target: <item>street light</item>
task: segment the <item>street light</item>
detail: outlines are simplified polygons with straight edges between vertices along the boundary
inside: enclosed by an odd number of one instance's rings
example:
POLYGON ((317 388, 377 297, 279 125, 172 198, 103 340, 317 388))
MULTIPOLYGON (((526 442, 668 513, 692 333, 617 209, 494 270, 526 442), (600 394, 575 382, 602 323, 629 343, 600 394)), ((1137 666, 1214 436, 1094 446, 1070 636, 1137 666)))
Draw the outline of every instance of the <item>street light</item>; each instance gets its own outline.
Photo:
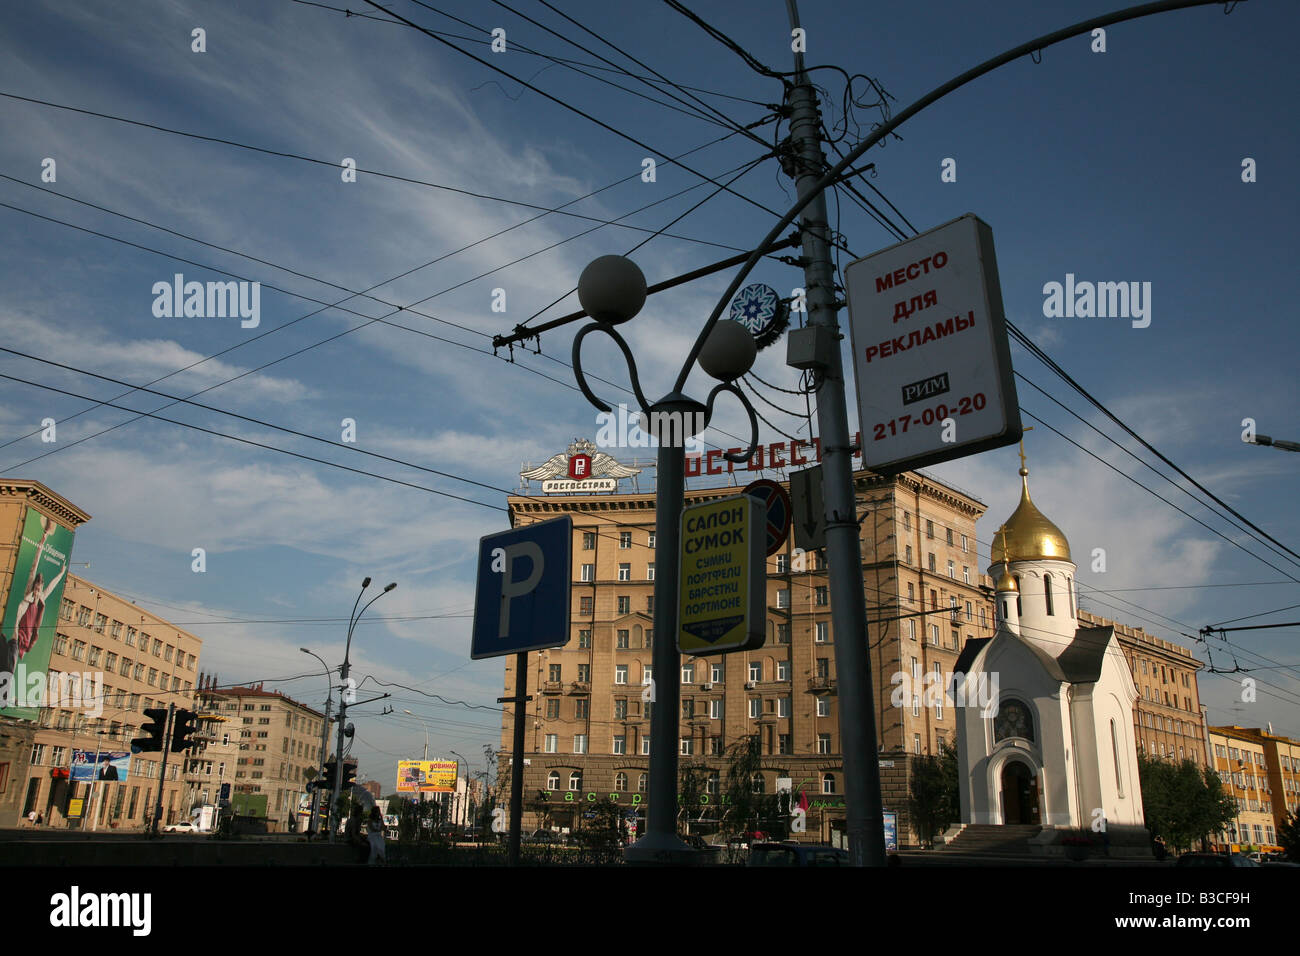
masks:
MULTIPOLYGON (((322 725, 319 774, 318 779, 323 778, 326 757, 328 728, 332 706, 332 681, 330 677, 330 669, 324 660, 314 652, 304 647, 299 650, 314 657, 321 662, 327 681, 327 699, 325 707, 325 717, 322 725)), ((313 791, 308 829, 308 837, 314 835, 317 826, 320 794, 320 787, 316 786, 313 791)))
POLYGON ((342 684, 336 750, 336 773, 329 811, 330 828, 329 839, 332 843, 336 835, 337 825, 334 818, 341 790, 341 784, 344 774, 344 741, 346 729, 346 714, 348 702, 348 680, 350 669, 350 646, 356 624, 369 606, 396 587, 396 581, 384 587, 382 591, 357 611, 361 598, 372 580, 368 575, 363 579, 361 590, 358 594, 349 622, 344 660, 340 672, 342 684))
MULTIPOLYGON (((578 385, 591 404, 605 413, 613 409, 593 393, 583 372, 580 353, 583 340, 592 332, 601 332, 614 340, 625 356, 634 393, 643 412, 643 429, 658 441, 656 492, 656 543, 660 564, 655 583, 656 639, 653 650, 653 679, 649 699, 655 704, 651 720, 650 779, 647 834, 626 851, 629 859, 687 862, 695 853, 676 836, 679 703, 677 632, 677 588, 680 524, 684 503, 685 442, 708 427, 717 397, 725 391, 737 397, 749 416, 752 440, 742 453, 724 452, 726 460, 738 463, 749 460, 758 442, 758 421, 753 407, 733 381, 749 371, 756 354, 754 338, 739 322, 712 317, 681 370, 673 390, 652 404, 644 396, 631 349, 614 326, 634 318, 646 299, 646 281, 640 269, 626 257, 609 255, 597 258, 584 269, 578 287, 579 302, 594 321, 578 331, 573 340, 572 363, 578 385), (703 404, 681 392, 696 359, 703 370, 718 381, 703 404)), ((515 785, 511 803, 521 799, 520 786, 515 785)))
MULTIPOLYGON (((423 718, 408 709, 404 709, 403 713, 413 717, 420 721, 424 727, 425 736, 424 753, 424 761, 428 762, 428 727, 423 718)), ((419 802, 425 802, 425 792, 422 787, 419 793, 419 802)))

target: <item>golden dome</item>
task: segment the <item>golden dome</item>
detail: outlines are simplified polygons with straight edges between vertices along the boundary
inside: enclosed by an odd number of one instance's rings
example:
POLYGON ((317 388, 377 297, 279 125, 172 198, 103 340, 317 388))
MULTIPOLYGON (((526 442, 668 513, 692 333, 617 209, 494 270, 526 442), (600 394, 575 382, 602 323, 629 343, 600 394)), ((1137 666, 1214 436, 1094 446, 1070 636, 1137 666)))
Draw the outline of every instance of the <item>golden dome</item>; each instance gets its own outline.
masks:
POLYGON ((1070 561, 1071 557, 1067 539, 1057 526, 1044 516, 1031 501, 1027 485, 1028 470, 1022 466, 1019 473, 1022 477, 1022 496, 1018 507, 994 536, 991 561, 994 565, 1007 563, 1009 554, 1012 561, 1023 561, 1047 559, 1070 561))
POLYGON ((1018 586, 1014 578, 1005 567, 1003 571, 997 580, 995 589, 996 593, 1011 592, 1018 592, 1018 586))

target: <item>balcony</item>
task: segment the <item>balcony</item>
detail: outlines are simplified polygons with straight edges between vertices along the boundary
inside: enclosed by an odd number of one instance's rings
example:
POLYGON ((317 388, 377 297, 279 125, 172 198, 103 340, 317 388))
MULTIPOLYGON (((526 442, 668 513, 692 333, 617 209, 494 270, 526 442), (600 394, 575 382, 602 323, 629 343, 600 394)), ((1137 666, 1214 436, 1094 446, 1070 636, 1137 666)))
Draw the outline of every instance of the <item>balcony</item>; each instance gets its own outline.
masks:
POLYGON ((809 678, 809 691, 814 692, 835 692, 837 683, 835 678, 826 676, 814 676, 809 678))
POLYGON ((568 694, 573 695, 589 695, 591 690, 589 681, 574 681, 569 684, 568 694))
POLYGON ((544 681, 541 686, 541 694, 563 694, 563 683, 560 681, 544 681))

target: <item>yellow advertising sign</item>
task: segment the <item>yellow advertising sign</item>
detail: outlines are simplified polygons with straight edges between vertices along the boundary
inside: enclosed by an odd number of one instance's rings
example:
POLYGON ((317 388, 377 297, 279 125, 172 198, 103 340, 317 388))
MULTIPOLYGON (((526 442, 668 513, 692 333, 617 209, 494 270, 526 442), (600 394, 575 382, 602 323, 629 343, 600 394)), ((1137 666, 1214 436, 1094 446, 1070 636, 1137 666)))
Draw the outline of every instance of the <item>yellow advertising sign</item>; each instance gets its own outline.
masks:
POLYGON ((82 816, 84 803, 84 798, 70 798, 67 816, 69 818, 78 818, 82 816))
POLYGON ((766 545, 765 511, 757 499, 741 495, 686 507, 683 512, 678 587, 678 649, 685 654, 703 655, 761 647, 765 639, 766 581, 765 553, 766 545))
POLYGON ((455 760, 402 760, 398 762, 397 793, 436 792, 455 792, 458 764, 455 760))

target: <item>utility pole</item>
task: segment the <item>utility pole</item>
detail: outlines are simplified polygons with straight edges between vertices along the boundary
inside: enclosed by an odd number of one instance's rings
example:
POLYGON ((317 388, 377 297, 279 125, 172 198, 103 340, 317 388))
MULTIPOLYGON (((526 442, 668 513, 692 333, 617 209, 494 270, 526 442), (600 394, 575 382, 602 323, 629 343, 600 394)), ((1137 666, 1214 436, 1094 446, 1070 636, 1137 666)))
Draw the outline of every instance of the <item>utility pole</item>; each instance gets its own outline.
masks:
POLYGON ((162 740, 162 760, 160 769, 158 795, 152 822, 151 832, 152 836, 157 837, 159 833, 160 816, 162 811, 163 797, 166 780, 167 759, 171 746, 172 725, 175 706, 174 702, 169 704, 166 723, 162 740))
MULTIPOLYGON (((797 187, 800 200, 813 193, 801 216, 803 261, 809 326, 826 342, 823 365, 817 369, 818 427, 821 435, 829 585, 840 708, 840 720, 850 859, 854 866, 884 866, 883 818, 879 777, 874 694, 870 664, 860 548, 843 372, 826 199, 819 182, 828 167, 821 148, 820 120, 815 92, 804 68, 803 54, 795 51, 795 82, 789 90, 790 136, 798 160, 797 187)), ((792 29, 800 27, 796 0, 786 0, 792 29)))

